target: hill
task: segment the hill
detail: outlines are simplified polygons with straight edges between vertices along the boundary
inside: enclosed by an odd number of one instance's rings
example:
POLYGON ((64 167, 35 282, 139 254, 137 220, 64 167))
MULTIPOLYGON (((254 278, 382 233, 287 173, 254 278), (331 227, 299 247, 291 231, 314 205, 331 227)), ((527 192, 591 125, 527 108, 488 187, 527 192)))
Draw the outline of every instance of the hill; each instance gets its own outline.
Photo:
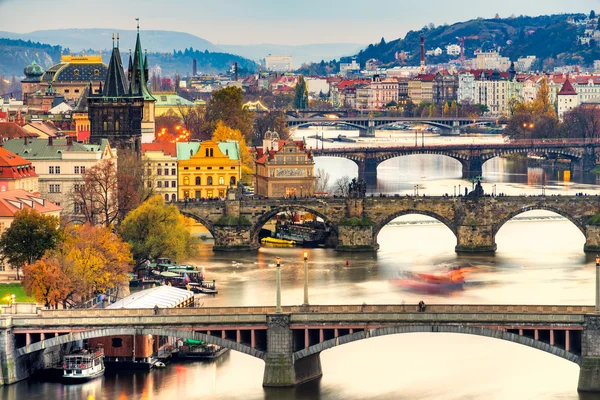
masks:
POLYGON ((29 41, 5 39, 0 39, 0 75, 9 76, 15 75, 22 76, 24 67, 30 64, 34 61, 46 68, 52 66, 56 60, 60 60, 61 46, 53 46, 45 44, 36 43, 29 41))
POLYGON ((264 59, 268 54, 277 55, 292 55, 294 66, 299 68, 303 63, 317 62, 323 60, 356 54, 360 50, 366 46, 354 43, 322 43, 324 44, 288 45, 268 44, 246 45, 220 45, 219 47, 229 52, 254 60, 264 59))
MULTIPOLYGON (((420 61, 420 38, 424 36, 426 50, 440 48, 445 52, 437 57, 427 56, 427 63, 444 63, 458 57, 446 55, 446 45, 460 44, 459 37, 465 37, 465 56, 473 59, 475 50, 499 50, 500 54, 514 60, 520 57, 534 55, 543 63, 539 67, 550 68, 555 66, 576 64, 589 65, 596 59, 600 59, 600 47, 579 44, 577 38, 584 28, 567 22, 567 18, 581 19, 585 18, 585 14, 561 14, 535 17, 523 16, 500 19, 478 19, 437 27, 429 26, 417 31, 409 31, 405 37, 387 42, 383 39, 378 43, 370 45, 355 55, 362 66, 370 59, 377 59, 388 66, 401 65, 396 55, 406 53, 405 65, 418 65, 420 61)), ((311 70, 318 69, 318 65, 313 65, 311 70)))

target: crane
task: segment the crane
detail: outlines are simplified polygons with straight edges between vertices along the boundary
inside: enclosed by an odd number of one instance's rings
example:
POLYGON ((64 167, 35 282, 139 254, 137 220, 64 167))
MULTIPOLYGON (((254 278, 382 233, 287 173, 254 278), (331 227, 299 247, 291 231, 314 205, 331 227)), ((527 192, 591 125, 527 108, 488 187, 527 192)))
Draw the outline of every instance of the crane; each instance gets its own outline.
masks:
POLYGON ((474 36, 469 36, 455 37, 460 41, 461 47, 461 63, 464 63, 465 57, 464 50, 465 52, 465 39, 480 39, 480 37, 478 36, 472 35, 474 36))

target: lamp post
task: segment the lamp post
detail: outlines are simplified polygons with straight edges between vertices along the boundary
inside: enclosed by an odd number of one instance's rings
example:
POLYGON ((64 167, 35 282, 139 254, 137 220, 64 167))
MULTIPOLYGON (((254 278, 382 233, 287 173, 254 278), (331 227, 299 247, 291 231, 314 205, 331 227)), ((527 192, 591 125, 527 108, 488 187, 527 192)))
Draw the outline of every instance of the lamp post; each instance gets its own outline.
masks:
POLYGON ((418 145, 418 132, 415 128, 415 147, 419 146, 418 145))
POLYGON ((11 305, 14 304, 15 304, 15 298, 16 298, 15 294, 11 294, 11 305))
POLYGON ((309 305, 308 294, 308 270, 307 265, 308 255, 308 251, 304 251, 303 253, 304 263, 304 300, 303 304, 304 306, 308 306, 309 305))
POLYGON ((416 195, 418 198, 419 194, 419 185, 417 185, 415 186, 416 190, 416 195))
POLYGON ((281 313, 281 264, 280 266, 281 261, 280 257, 277 257, 276 260, 276 313, 279 314, 281 313))
POLYGON ((461 186, 459 183, 458 188, 458 194, 460 197, 461 193, 461 186))
POLYGON ((456 197, 456 185, 454 185, 454 197, 456 197))

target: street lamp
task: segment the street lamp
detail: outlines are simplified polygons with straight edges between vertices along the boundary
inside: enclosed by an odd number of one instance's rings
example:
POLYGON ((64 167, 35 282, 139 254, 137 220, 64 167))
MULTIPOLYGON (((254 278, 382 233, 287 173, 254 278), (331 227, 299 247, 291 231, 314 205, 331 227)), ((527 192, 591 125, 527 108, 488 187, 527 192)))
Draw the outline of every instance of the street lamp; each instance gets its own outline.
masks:
POLYGON ((309 255, 308 251, 304 251, 303 253, 304 263, 304 300, 303 304, 304 306, 308 306, 309 305, 308 294, 308 270, 307 265, 308 255, 309 255))
POLYGON ((15 304, 15 296, 16 298, 15 294, 11 294, 11 305, 14 304, 15 304))
POLYGON ((281 313, 281 261, 280 257, 277 257, 276 260, 276 313, 279 314, 281 313))
POLYGON ((456 185, 454 185, 454 197, 456 197, 456 185))
POLYGON ((419 194, 419 185, 417 185, 415 186, 416 190, 416 196, 420 195, 419 194))
POLYGON ((458 193, 460 197, 461 194, 461 186, 459 183, 458 188, 458 193))

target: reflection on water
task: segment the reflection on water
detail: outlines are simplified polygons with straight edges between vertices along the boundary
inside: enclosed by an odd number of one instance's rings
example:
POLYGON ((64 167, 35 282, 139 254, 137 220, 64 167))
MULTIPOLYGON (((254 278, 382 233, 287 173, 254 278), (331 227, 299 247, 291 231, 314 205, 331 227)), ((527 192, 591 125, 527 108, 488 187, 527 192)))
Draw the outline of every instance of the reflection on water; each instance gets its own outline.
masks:
MULTIPOLYGON (((264 362, 232 351, 217 363, 172 364, 165 369, 146 373, 112 374, 83 385, 65 386, 59 383, 28 381, 0 388, 0 398, 9 400, 70 399, 158 399, 428 399, 590 399, 596 396, 578 396, 576 389, 579 369, 576 365, 554 356, 520 345, 482 337, 445 334, 406 334, 364 340, 325 351, 321 355, 324 378, 294 389, 266 390, 261 387, 264 362)), ((341 254, 329 249, 311 249, 309 262, 310 302, 314 304, 386 304, 417 303, 522 304, 594 304, 594 255, 583 254, 584 237, 572 223, 548 212, 527 212, 503 226, 496 236, 498 251, 493 255, 459 255, 454 252, 456 238, 445 225, 419 215, 406 215, 390 224, 378 234, 379 252, 364 254, 341 254), (441 294, 413 292, 389 283, 400 271, 432 273, 453 266, 472 267, 462 290, 441 294)), ((261 248, 257 253, 215 254, 207 243, 195 263, 205 266, 208 278, 217 280, 220 295, 200 297, 203 306, 273 305, 275 300, 275 257, 282 257, 283 304, 300 304, 303 299, 303 273, 302 248, 261 248)), ((470 183, 460 178, 460 164, 448 158, 431 156, 392 159, 380 166, 377 192, 412 191, 413 184, 419 184, 429 194, 452 193, 453 187, 470 183)), ((509 194, 539 194, 541 169, 528 169, 521 164, 497 158, 484 165, 484 188, 497 184, 497 191, 509 194)), ((549 194, 584 192, 597 193, 596 181, 574 174, 568 179, 549 170, 544 179, 549 194)), ((317 159, 317 165, 326 166, 333 179, 347 171, 350 160, 317 159)))

